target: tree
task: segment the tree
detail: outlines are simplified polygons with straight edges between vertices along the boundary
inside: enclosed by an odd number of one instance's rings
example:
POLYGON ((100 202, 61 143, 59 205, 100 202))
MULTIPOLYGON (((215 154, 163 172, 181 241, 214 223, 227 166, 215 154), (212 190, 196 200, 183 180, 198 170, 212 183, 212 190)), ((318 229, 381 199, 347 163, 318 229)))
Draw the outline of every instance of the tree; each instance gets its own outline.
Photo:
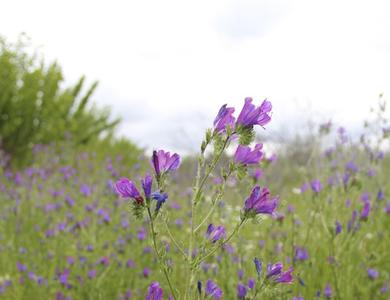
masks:
POLYGON ((61 68, 56 62, 47 64, 36 54, 29 54, 29 43, 22 34, 17 43, 13 44, 8 43, 5 39, 0 37, 0 138, 1 148, 19 165, 23 164, 31 158, 31 150, 34 144, 46 144, 70 139, 75 146, 87 144, 98 139, 103 135, 110 135, 120 121, 119 119, 112 119, 108 108, 99 108, 89 102, 97 86, 97 81, 85 89, 85 77, 81 77, 75 85, 67 88, 60 87, 64 80, 61 68))

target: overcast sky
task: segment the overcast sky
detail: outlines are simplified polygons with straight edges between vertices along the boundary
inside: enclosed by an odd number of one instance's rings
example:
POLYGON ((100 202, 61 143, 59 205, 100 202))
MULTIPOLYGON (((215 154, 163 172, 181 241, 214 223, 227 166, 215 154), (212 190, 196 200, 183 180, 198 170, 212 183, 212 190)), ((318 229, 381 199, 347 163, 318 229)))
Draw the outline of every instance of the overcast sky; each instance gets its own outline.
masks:
POLYGON ((310 117, 323 121, 331 119, 354 129, 361 124, 371 106, 375 104, 379 93, 383 92, 388 100, 390 93, 390 1, 332 1, 284 1, 280 0, 260 1, 241 0, 153 1, 108 1, 2 0, 0 4, 0 34, 14 41, 20 32, 26 32, 49 60, 57 60, 63 68, 68 83, 72 84, 84 73, 90 81, 99 80, 100 86, 94 98, 96 102, 112 106, 114 114, 124 118, 119 134, 128 136, 143 146, 157 148, 165 147, 176 150, 189 150, 200 140, 204 128, 210 125, 220 106, 226 102, 240 110, 245 96, 251 96, 259 103, 266 97, 274 104, 273 122, 269 126, 268 132, 284 129, 298 131, 304 120, 310 117))

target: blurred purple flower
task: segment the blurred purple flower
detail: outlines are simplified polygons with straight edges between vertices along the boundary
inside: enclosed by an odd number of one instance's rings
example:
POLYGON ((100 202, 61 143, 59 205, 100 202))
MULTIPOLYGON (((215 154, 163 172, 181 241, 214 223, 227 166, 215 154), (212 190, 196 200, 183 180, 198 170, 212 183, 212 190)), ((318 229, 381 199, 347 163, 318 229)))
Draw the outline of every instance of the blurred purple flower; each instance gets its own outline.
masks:
POLYGON ((322 185, 320 181, 318 180, 313 180, 313 182, 312 180, 310 184, 311 186, 311 190, 312 188, 313 192, 318 193, 322 190, 322 185))
POLYGON ((386 212, 384 213, 390 214, 390 202, 388 202, 387 205, 384 210, 386 212))
POLYGON ((368 268, 367 271, 368 277, 371 279, 375 279, 379 276, 379 272, 375 269, 371 268, 368 268))
POLYGON ((143 276, 144 278, 148 278, 150 276, 151 270, 148 268, 144 268, 143 271, 143 276))
POLYGON ((306 249, 302 247, 296 247, 295 251, 295 255, 294 259, 297 260, 303 261, 308 259, 309 257, 307 249, 306 249))
POLYGON ((303 193, 307 191, 309 189, 310 185, 306 182, 300 187, 300 192, 303 193))
POLYGON ((341 233, 342 231, 342 224, 337 220, 335 224, 336 224, 335 229, 335 234, 337 235, 341 233))
POLYGON ((205 288, 206 295, 207 295, 215 299, 215 300, 219 300, 222 299, 223 292, 222 291, 217 285, 217 284, 213 282, 213 281, 209 279, 206 283, 206 290, 205 288))
POLYGON ((238 272, 238 277, 241 281, 244 275, 244 273, 243 269, 239 269, 238 272))
POLYGON ((145 300, 162 300, 163 298, 163 291, 158 282, 152 282, 150 286, 146 295, 145 300))
POLYGON ((364 205, 361 212, 360 218, 364 220, 366 220, 367 219, 370 212, 371 208, 370 202, 366 201, 364 204, 364 205))
POLYGON ((96 277, 97 271, 93 269, 91 270, 89 270, 87 275, 89 279, 92 279, 96 277))
POLYGON ((258 277, 260 277, 262 272, 262 263, 256 256, 254 259, 254 262, 257 274, 258 274, 258 277))
POLYGON ((248 283, 248 287, 251 289, 253 289, 255 285, 255 279, 253 278, 249 278, 248 283))
POLYGON ((134 268, 135 267, 135 263, 132 259, 128 259, 126 263, 126 267, 129 268, 134 268))
POLYGON ((384 193, 382 189, 380 189, 377 194, 377 200, 380 201, 384 200, 385 196, 384 197, 384 193))
POLYGON ((137 234, 137 238, 142 241, 143 240, 147 239, 146 238, 146 231, 144 227, 142 227, 138 230, 137 234))
POLYGON ((330 299, 332 296, 332 290, 329 283, 327 283, 325 288, 324 291, 324 296, 328 299, 330 299))
POLYGON ((240 299, 245 299, 245 297, 247 293, 247 289, 245 285, 241 283, 240 282, 237 286, 237 297, 240 299))
POLYGON ((86 197, 87 197, 91 196, 92 192, 90 187, 86 184, 82 184, 80 188, 80 192, 86 197))
POLYGON ((358 172, 358 167, 355 163, 354 161, 349 161, 345 166, 345 168, 346 170, 354 173, 358 172))
POLYGON ((27 271, 27 267, 24 265, 18 262, 17 263, 16 262, 17 268, 19 272, 23 272, 27 271))

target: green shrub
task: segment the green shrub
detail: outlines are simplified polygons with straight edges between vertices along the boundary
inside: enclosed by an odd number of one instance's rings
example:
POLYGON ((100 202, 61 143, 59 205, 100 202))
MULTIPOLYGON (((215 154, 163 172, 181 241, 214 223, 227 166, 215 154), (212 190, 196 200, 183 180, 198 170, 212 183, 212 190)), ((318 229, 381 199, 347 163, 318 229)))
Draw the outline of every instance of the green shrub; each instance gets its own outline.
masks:
POLYGON ((97 86, 97 82, 85 88, 85 77, 81 77, 75 85, 67 88, 62 87, 64 79, 61 67, 55 62, 47 64, 38 55, 30 53, 31 48, 22 35, 17 43, 12 44, 0 37, 0 139, 1 147, 11 158, 12 164, 20 166, 31 161, 31 150, 34 144, 47 144, 67 140, 71 140, 74 146, 85 145, 98 140, 103 136, 110 136, 120 119, 112 119, 108 108, 98 108, 94 105, 90 105, 90 99, 97 86))

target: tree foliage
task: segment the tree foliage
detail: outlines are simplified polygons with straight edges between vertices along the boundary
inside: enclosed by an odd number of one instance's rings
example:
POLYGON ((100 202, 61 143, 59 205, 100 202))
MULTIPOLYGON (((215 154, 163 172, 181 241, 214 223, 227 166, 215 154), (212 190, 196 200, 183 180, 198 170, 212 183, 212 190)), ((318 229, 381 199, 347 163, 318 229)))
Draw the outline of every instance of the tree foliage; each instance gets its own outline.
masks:
POLYGON ((98 84, 94 83, 90 86, 86 86, 85 77, 81 77, 74 86, 63 88, 64 77, 60 66, 55 62, 47 64, 35 53, 31 54, 29 44, 22 35, 17 43, 12 44, 0 37, 0 138, 1 148, 15 161, 22 163, 29 160, 33 144, 46 144, 70 139, 74 145, 84 145, 97 140, 104 135, 108 136, 121 120, 112 119, 108 108, 99 108, 89 102, 98 84))

